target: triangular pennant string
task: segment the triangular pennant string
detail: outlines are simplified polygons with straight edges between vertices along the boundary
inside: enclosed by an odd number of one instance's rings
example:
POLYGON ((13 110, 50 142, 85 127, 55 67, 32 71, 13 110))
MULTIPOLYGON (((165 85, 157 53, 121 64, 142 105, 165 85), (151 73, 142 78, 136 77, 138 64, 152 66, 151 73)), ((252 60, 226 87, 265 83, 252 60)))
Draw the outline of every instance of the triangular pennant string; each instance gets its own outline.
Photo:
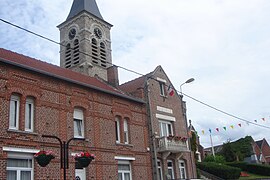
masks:
POLYGON ((216 131, 219 132, 219 128, 216 128, 216 131))
POLYGON ((227 130, 226 127, 224 127, 222 128, 226 131, 227 130))
POLYGON ((202 132, 203 136, 205 132, 203 129, 202 132))
POLYGON ((241 127, 241 123, 239 123, 238 126, 241 127))
POLYGON ((233 130, 234 126, 233 125, 230 126, 233 130))

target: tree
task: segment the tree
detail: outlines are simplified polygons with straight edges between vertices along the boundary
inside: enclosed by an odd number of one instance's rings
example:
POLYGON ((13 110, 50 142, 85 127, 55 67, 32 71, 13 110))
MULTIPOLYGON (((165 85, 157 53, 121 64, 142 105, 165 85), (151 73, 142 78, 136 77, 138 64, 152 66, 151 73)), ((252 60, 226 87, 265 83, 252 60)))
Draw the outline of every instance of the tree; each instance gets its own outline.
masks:
POLYGON ((226 158, 224 159, 228 162, 232 162, 236 160, 236 154, 233 149, 231 144, 228 140, 228 142, 223 144, 223 147, 220 154, 226 158))

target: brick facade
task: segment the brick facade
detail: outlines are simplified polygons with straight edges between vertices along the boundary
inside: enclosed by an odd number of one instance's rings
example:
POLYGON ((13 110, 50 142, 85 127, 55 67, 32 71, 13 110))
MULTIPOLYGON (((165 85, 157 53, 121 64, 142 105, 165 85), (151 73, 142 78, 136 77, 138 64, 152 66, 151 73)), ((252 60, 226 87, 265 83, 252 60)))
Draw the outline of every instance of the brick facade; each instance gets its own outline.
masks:
MULTIPOLYGON (((64 74, 70 73, 79 77, 88 79, 90 85, 93 79, 80 74, 29 58, 1 49, 0 54, 0 117, 1 121, 0 128, 0 167, 0 179, 6 179, 7 160, 9 153, 13 153, 17 149, 23 152, 25 149, 34 151, 41 150, 51 150, 55 152, 56 156, 48 166, 44 168, 41 167, 35 162, 33 167, 35 180, 44 179, 63 179, 63 173, 60 169, 60 157, 59 144, 56 139, 42 138, 41 135, 53 135, 59 137, 61 140, 66 141, 74 136, 73 113, 76 107, 83 109, 84 115, 84 133, 85 141, 71 141, 69 151, 69 168, 67 171, 67 179, 75 179, 75 159, 70 155, 85 150, 90 151, 96 155, 96 159, 85 169, 87 179, 105 180, 108 179, 117 179, 118 162, 115 158, 116 156, 125 157, 132 157, 131 165, 133 179, 152 179, 150 152, 146 151, 149 145, 145 105, 143 101, 130 98, 123 94, 118 96, 113 93, 108 93, 100 91, 81 85, 76 84, 60 78, 55 78, 52 69, 60 72, 64 70, 64 74), (115 122, 115 116, 122 118, 128 118, 129 136, 130 144, 116 143, 115 122), (18 130, 13 130, 9 129, 10 98, 12 94, 17 94, 20 98, 20 103, 19 126, 18 130), (25 132, 25 105, 26 97, 34 97, 34 132, 25 132), (11 64, 5 57, 19 58, 17 62, 21 59, 31 60, 30 64, 35 61, 37 67, 46 67, 50 76, 36 71, 37 69, 33 71, 11 64), (9 56, 2 57, 6 52, 9 56)), ((113 89, 101 81, 104 87, 113 89)))
MULTIPOLYGON (((133 95, 142 98, 149 102, 150 106, 150 110, 151 118, 147 120, 152 122, 152 127, 150 126, 149 132, 152 136, 156 136, 156 144, 158 147, 158 141, 161 136, 160 121, 168 122, 166 118, 173 118, 176 120, 171 120, 173 135, 180 137, 188 137, 186 115, 186 108, 181 96, 176 93, 172 96, 168 94, 167 90, 170 85, 172 85, 169 79, 164 71, 160 65, 154 71, 146 75, 139 78, 126 83, 120 86, 121 89, 132 94, 133 95), (160 82, 164 82, 164 95, 161 95, 160 90, 160 82), (146 93, 145 89, 148 89, 148 99, 145 93, 146 93)), ((167 178, 166 176, 168 173, 167 161, 169 160, 173 161, 174 177, 176 179, 180 179, 179 160, 181 160, 185 162, 186 175, 188 179, 196 178, 196 173, 195 160, 192 153, 190 151, 189 144, 189 140, 187 140, 186 145, 186 151, 172 150, 174 151, 166 150, 161 152, 157 150, 157 157, 162 165, 163 179, 167 178)))

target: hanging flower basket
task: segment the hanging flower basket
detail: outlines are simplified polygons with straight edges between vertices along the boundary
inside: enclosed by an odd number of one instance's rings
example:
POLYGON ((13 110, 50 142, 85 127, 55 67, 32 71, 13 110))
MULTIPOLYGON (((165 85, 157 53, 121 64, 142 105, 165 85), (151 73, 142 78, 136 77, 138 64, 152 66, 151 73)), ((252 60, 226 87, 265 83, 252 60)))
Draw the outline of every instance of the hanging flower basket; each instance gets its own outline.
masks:
POLYGON ((95 159, 95 155, 93 154, 88 153, 90 152, 81 152, 78 154, 76 154, 75 158, 81 166, 82 167, 86 167, 90 164, 93 159, 95 159))
POLYGON ((49 164, 51 160, 55 158, 52 152, 53 151, 40 151, 34 155, 34 157, 37 162, 41 167, 45 167, 49 164))

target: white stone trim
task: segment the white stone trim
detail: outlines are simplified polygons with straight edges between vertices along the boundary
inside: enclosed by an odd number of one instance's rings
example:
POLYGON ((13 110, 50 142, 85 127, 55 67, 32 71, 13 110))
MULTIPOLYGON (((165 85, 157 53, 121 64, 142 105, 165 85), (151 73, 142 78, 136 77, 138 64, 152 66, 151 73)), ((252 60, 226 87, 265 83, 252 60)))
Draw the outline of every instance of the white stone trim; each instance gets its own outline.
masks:
POLYGON ((30 149, 22 148, 8 147, 3 147, 2 150, 5 151, 13 152, 24 153, 33 153, 34 154, 40 151, 41 150, 35 149, 30 149))
POLYGON ((157 77, 157 80, 161 82, 165 83, 168 82, 164 79, 157 77))
POLYGON ((170 116, 159 114, 157 112, 156 117, 157 118, 163 120, 171 121, 175 122, 176 120, 176 118, 171 116, 170 116))
POLYGON ((131 157, 121 156, 115 156, 115 160, 123 160, 134 161, 135 159, 135 157, 131 157))
POLYGON ((163 112, 171 114, 173 114, 173 110, 171 109, 159 106, 157 106, 157 111, 163 112))

